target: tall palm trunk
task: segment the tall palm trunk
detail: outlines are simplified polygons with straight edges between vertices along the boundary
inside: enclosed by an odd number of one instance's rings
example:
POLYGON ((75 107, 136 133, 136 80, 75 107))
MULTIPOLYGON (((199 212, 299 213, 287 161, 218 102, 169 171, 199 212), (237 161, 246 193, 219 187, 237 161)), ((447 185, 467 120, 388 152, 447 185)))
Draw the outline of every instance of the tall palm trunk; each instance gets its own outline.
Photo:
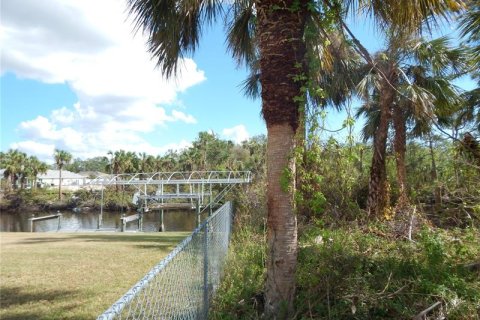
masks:
POLYGON ((267 276, 265 296, 265 310, 268 318, 287 318, 293 311, 293 302, 295 291, 295 277, 297 254, 297 222, 294 207, 293 186, 286 179, 295 177, 295 165, 293 156, 295 136, 293 128, 288 124, 276 124, 269 127, 268 131, 267 158, 267 203, 268 207, 267 228, 267 243, 268 247, 267 276), (293 172, 287 176, 285 172, 293 172))
POLYGON ((387 200, 387 188, 388 190, 386 175, 386 149, 389 123, 391 118, 391 109, 394 99, 394 91, 390 84, 384 82, 381 88, 379 105, 380 109, 380 122, 374 137, 374 146, 371 169, 370 172, 369 191, 367 203, 367 209, 370 216, 378 217, 384 214, 385 210, 388 205, 387 200))
POLYGON ((297 223, 294 210, 295 174, 295 161, 294 157, 295 137, 298 126, 299 105, 295 98, 300 96, 302 83, 294 77, 304 72, 302 66, 305 53, 303 38, 306 16, 306 1, 285 0, 258 0, 257 5, 258 29, 262 94, 262 111, 267 127, 268 142, 267 147, 267 203, 268 207, 267 224, 267 237, 268 249, 267 274, 265 294, 265 311, 267 318, 281 319, 290 317, 293 313, 293 303, 295 291, 295 277, 297 254, 297 223))
POLYGON ((405 159, 406 151, 406 121, 404 113, 402 109, 396 106, 393 111, 393 124, 395 132, 394 141, 394 147, 396 163, 397 181, 399 188, 399 197, 397 203, 397 208, 402 208, 409 205, 409 200, 407 192, 406 169, 405 159))

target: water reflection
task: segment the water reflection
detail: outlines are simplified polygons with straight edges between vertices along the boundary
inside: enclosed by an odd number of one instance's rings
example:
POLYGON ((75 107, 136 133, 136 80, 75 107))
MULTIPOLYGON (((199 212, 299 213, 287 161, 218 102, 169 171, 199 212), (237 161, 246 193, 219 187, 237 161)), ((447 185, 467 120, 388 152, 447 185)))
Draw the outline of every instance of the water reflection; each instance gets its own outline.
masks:
MULTIPOLYGON (((35 221, 33 228, 34 232, 47 232, 51 231, 70 232, 96 230, 98 225, 99 212, 61 212, 62 216, 60 224, 60 229, 58 229, 59 224, 57 219, 35 221)), ((186 211, 172 210, 164 210, 164 224, 166 231, 191 231, 195 229, 197 221, 195 211, 191 210, 186 211)), ((0 232, 30 232, 30 223, 29 219, 33 216, 31 212, 13 213, 4 213, 2 212, 0 216, 0 232)), ((143 226, 144 232, 152 232, 159 231, 161 223, 161 212, 152 210, 144 215, 143 226)), ((120 231, 120 224, 121 212, 103 212, 103 222, 102 229, 114 230, 120 231)), ((138 229, 137 220, 127 224, 127 231, 134 231, 138 229)), ((57 212, 43 212, 34 214, 38 217, 55 214, 57 212)), ((128 212, 126 215, 134 214, 136 212, 128 212)), ((202 216, 202 219, 206 216, 202 216)))

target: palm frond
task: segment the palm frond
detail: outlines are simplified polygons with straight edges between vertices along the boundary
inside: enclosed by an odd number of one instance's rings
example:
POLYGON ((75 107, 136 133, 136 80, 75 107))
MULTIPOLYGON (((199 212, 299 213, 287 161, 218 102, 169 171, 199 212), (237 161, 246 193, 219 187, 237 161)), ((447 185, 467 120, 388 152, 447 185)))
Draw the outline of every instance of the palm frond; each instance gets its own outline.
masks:
POLYGON ((381 82, 381 77, 376 71, 376 70, 369 66, 365 66, 364 75, 357 83, 356 88, 357 93, 361 98, 365 100, 369 100, 371 96, 373 96, 376 91, 380 90, 381 82))
POLYGON ((332 106, 338 109, 342 107, 350 101, 355 90, 356 83, 362 78, 365 72, 359 56, 354 50, 349 42, 339 32, 331 32, 327 37, 316 41, 316 43, 324 43, 308 50, 310 59, 314 61, 309 70, 310 74, 310 78, 317 87, 321 89, 321 96, 315 92, 309 92, 313 104, 320 106, 332 106))
POLYGON ((480 72, 477 71, 480 69, 480 4, 477 2, 471 2, 470 6, 461 19, 459 26, 461 35, 472 47, 472 55, 473 53, 472 65, 477 69, 476 76, 480 79, 480 72))
POLYGON ((465 102, 459 113, 458 117, 460 121, 473 123, 476 127, 476 131, 477 129, 480 133, 480 88, 475 88, 475 89, 465 92, 463 95, 465 102))
POLYGON ((460 28, 461 36, 468 38, 469 41, 480 41, 480 3, 471 1, 472 2, 460 20, 460 28))
MULTIPOLYGON (((357 0, 358 4, 355 4, 359 10, 369 15, 376 20, 378 26, 385 30, 390 29, 401 30, 408 33, 413 32, 420 32, 422 24, 430 30, 434 26, 438 26, 441 20, 448 20, 452 19, 454 13, 463 10, 465 6, 464 2, 460 0, 397 0, 393 1, 377 0, 357 0)), ((356 1, 350 1, 348 3, 351 7, 356 1)))
POLYGON ((260 73, 258 69, 250 69, 250 73, 248 77, 241 84, 242 90, 246 96, 252 99, 260 98, 261 92, 260 73))
POLYGON ((186 55, 194 52, 197 48, 204 24, 212 23, 222 11, 221 0, 128 0, 129 14, 134 17, 135 29, 148 35, 148 49, 154 59, 157 59, 157 64, 167 77, 178 72, 178 63, 180 59, 186 55))
POLYGON ((375 95, 372 99, 367 101, 360 106, 357 110, 355 114, 356 119, 363 117, 365 119, 364 124, 361 130, 361 136, 364 142, 366 142, 374 137, 377 131, 380 121, 380 109, 378 103, 379 96, 375 95))
POLYGON ((401 86, 397 89, 401 94, 400 101, 400 105, 408 108, 413 117, 417 119, 426 118, 431 118, 434 116, 435 100, 435 96, 429 91, 424 88, 414 84, 411 85, 407 85, 401 86))
POLYGON ((256 59, 257 51, 255 40, 255 33, 256 27, 255 25, 256 17, 253 0, 244 0, 240 1, 235 1, 228 14, 227 25, 226 24, 227 32, 227 47, 239 65, 240 64, 244 63, 247 65, 251 64, 256 59))
POLYGON ((467 58, 469 57, 467 47, 454 47, 450 45, 450 39, 447 37, 440 37, 426 42, 423 38, 417 38, 412 40, 411 47, 405 49, 410 50, 412 58, 420 65, 424 66, 427 69, 435 76, 448 77, 453 78, 462 74, 465 73, 468 68, 467 58))

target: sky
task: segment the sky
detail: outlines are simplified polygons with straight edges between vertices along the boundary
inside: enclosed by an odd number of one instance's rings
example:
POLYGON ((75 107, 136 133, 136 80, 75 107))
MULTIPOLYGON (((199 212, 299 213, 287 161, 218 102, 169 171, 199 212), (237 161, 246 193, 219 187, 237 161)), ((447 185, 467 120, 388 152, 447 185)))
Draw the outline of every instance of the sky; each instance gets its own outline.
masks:
MULTIPOLYGON (((213 132, 223 139, 228 139, 238 143, 253 136, 267 133, 261 114, 261 102, 244 97, 240 86, 248 73, 246 69, 238 66, 226 50, 224 30, 221 24, 205 29, 198 49, 193 56, 182 60, 179 75, 175 78, 165 79, 146 50, 146 37, 140 32, 134 33, 132 23, 127 14, 125 0, 2 0, 0 36, 1 47, 0 80, 0 96, 1 152, 16 148, 51 164, 55 148, 65 150, 82 159, 106 155, 108 151, 126 150, 156 155, 190 146, 201 131, 213 132)), ((352 26, 362 42, 371 50, 379 49, 381 44, 372 35, 372 27, 357 25, 352 26)), ((338 129, 345 116, 331 112, 328 122, 332 129, 338 129)))

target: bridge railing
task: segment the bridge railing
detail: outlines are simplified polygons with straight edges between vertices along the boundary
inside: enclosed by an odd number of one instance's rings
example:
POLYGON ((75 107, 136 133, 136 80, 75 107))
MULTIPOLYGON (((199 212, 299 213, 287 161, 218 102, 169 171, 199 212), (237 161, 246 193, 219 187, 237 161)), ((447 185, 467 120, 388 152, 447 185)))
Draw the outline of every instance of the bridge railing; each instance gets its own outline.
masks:
POLYGON ((165 258, 161 261, 122 297, 100 316, 96 320, 119 319, 207 319, 208 313, 209 301, 219 284, 225 259, 227 254, 231 230, 232 212, 232 206, 229 201, 220 208, 197 228, 191 235, 184 240, 165 258))
POLYGON ((176 172, 129 173, 106 175, 101 175, 87 182, 86 185, 94 186, 99 185, 107 186, 108 185, 157 185, 210 184, 250 183, 252 179, 252 175, 250 171, 200 171, 182 172, 178 171, 176 172))

